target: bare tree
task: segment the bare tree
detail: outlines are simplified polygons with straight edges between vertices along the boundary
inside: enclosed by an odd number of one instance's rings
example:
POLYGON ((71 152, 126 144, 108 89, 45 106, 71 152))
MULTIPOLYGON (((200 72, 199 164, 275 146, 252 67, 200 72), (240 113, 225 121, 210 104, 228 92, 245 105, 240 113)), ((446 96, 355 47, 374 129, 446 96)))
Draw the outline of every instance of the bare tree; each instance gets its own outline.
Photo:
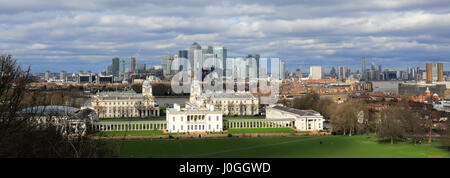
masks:
POLYGON ((74 136, 70 137, 63 135, 56 125, 49 124, 45 125, 39 124, 38 119, 43 117, 45 108, 39 110, 34 108, 48 102, 52 98, 47 98, 40 92, 27 92, 27 86, 31 81, 31 77, 29 68, 24 71, 16 64, 16 60, 10 55, 0 55, 0 157, 103 157, 109 155, 109 149, 104 144, 104 142, 92 141, 83 136, 74 136), (31 100, 24 100, 25 95, 30 95, 31 100))
POLYGON ((386 138, 390 139, 390 143, 393 144, 394 140, 401 139, 405 138, 406 135, 405 124, 406 117, 404 109, 400 107, 394 106, 391 107, 386 109, 382 111, 382 112, 379 134, 378 136, 382 138, 386 138))

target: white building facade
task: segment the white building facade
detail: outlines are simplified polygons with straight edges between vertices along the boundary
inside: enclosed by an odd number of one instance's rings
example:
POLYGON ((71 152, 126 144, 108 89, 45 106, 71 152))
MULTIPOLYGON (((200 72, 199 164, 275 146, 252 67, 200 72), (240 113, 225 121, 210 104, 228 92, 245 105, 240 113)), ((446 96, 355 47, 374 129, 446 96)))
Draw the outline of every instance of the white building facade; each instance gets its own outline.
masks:
POLYGON ((300 131, 318 131, 323 130, 323 124, 324 120, 322 115, 316 111, 312 110, 301 110, 287 107, 279 105, 274 105, 266 108, 266 118, 275 119, 283 119, 290 118, 295 119, 294 124, 295 128, 300 131))
POLYGON ((168 108, 166 111, 167 131, 170 133, 208 132, 218 132, 223 131, 223 123, 222 112, 214 110, 213 106, 209 105, 205 108, 198 107, 194 105, 187 103, 185 108, 181 108, 179 104, 174 104, 174 108, 168 108))
POLYGON ((322 79, 322 67, 320 66, 310 66, 310 79, 315 79, 313 80, 322 79))
POLYGON ((91 107, 98 111, 99 118, 117 118, 156 117, 160 115, 159 107, 154 98, 152 94, 152 89, 150 80, 145 80, 142 85, 142 94, 139 94, 133 91, 119 92, 102 92, 93 97, 91 101, 91 107))

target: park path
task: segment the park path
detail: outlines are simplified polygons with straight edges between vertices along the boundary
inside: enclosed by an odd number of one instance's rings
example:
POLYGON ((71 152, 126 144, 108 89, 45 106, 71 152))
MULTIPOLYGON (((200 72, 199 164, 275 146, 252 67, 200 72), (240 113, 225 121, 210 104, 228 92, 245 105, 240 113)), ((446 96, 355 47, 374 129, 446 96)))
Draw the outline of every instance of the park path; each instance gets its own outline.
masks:
POLYGON ((238 151, 247 150, 258 148, 268 147, 278 145, 293 143, 306 141, 319 139, 320 138, 325 138, 320 136, 319 136, 315 136, 310 138, 305 138, 282 142, 266 144, 262 145, 251 146, 247 147, 231 149, 219 151, 207 153, 200 154, 188 156, 184 156, 184 158, 193 158, 198 157, 211 155, 223 153, 238 151))

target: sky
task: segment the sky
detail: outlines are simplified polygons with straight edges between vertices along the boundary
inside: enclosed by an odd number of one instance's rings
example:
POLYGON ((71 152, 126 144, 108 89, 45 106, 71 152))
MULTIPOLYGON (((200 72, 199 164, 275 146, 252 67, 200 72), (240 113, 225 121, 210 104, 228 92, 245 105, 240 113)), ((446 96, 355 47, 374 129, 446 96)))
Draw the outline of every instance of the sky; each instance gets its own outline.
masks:
POLYGON ((128 69, 130 56, 137 56, 137 63, 144 63, 148 66, 160 65, 162 55, 175 53, 179 50, 188 49, 193 42, 197 42, 201 45, 215 45, 228 47, 228 57, 238 57, 256 53, 264 57, 275 57, 285 60, 287 71, 294 71, 297 67, 307 72, 310 65, 322 65, 327 72, 334 66, 350 66, 353 72, 361 68, 361 58, 365 55, 368 67, 373 62, 386 68, 425 67, 425 62, 444 62, 444 70, 450 71, 450 0, 336 0, 274 1, 264 0, 226 1, 218 0, 210 1, 190 0, 182 1, 160 0, 146 1, 142 0, 79 0, 75 1, 55 0, 0 0, 0 53, 13 55, 22 66, 31 66, 32 72, 43 72, 47 70, 54 72, 64 70, 71 72, 90 70, 94 72, 105 71, 112 58, 117 57, 125 59, 128 69))

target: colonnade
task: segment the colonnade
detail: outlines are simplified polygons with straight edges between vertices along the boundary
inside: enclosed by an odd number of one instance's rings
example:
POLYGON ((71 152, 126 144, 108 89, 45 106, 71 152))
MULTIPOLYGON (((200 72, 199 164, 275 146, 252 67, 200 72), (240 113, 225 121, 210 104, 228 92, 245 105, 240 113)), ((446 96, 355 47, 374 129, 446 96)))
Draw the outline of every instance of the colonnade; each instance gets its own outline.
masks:
POLYGON ((225 128, 274 128, 293 127, 294 125, 294 120, 269 120, 263 119, 253 120, 243 119, 237 120, 233 120, 229 119, 231 120, 224 120, 223 124, 225 128))
POLYGON ((94 131, 124 131, 126 130, 131 131, 152 130, 162 130, 167 129, 167 122, 165 121, 140 121, 138 122, 98 122, 92 125, 90 129, 94 131))

